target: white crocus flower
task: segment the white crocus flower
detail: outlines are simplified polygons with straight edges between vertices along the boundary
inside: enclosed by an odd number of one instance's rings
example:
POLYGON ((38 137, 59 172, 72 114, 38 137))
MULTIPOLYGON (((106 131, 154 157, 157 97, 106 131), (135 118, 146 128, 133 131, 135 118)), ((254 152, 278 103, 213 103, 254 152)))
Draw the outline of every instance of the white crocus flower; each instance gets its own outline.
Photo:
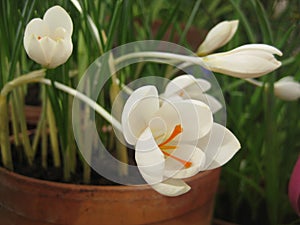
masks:
POLYGON ((205 93, 207 91, 211 88, 211 84, 206 80, 199 78, 196 79, 194 76, 190 75, 186 74, 188 75, 183 75, 179 76, 172 80, 168 83, 162 96, 169 99, 193 99, 201 101, 208 105, 213 113, 215 113, 221 109, 222 108, 222 104, 214 97, 210 95, 205 93))
POLYGON ((71 37, 73 30, 73 24, 71 19, 69 15, 62 7, 58 6, 54 6, 47 10, 44 15, 43 19, 37 18, 31 20, 27 25, 25 30, 24 39, 24 47, 28 55, 31 59, 45 67, 50 68, 54 68, 66 62, 70 56, 72 52, 73 46, 71 37))
POLYGON ((300 83, 294 80, 293 77, 289 76, 287 76, 274 83, 274 95, 283 100, 289 101, 293 101, 299 99, 300 97, 300 83))
POLYGON ((182 179, 193 176, 200 171, 222 165, 224 162, 228 161, 239 148, 239 143, 232 133, 222 126, 214 124, 211 109, 201 101, 191 100, 168 101, 167 98, 161 105, 157 90, 154 86, 144 86, 134 91, 126 102, 124 108, 122 115, 122 126, 125 139, 129 144, 135 146, 135 157, 139 170, 145 181, 149 184, 158 192, 164 195, 171 196, 177 196, 185 193, 191 189, 182 179), (216 142, 219 146, 209 143, 214 142, 214 138, 217 138, 216 142), (213 155, 210 152, 212 147, 215 147, 213 155), (208 154, 208 163, 205 159, 208 154))
POLYGON ((212 71, 221 73, 229 75, 234 77, 241 78, 253 78, 261 76, 273 71, 282 65, 274 56, 274 54, 281 56, 282 52, 276 48, 272 46, 264 44, 247 44, 227 52, 211 54, 202 58, 207 68, 212 71))
POLYGON ((197 52, 197 55, 202 56, 206 55, 223 46, 229 42, 232 38, 237 30, 239 21, 238 20, 234 20, 232 21, 224 21, 220 23, 219 23, 210 30, 207 35, 205 39, 202 43, 198 48, 197 52))

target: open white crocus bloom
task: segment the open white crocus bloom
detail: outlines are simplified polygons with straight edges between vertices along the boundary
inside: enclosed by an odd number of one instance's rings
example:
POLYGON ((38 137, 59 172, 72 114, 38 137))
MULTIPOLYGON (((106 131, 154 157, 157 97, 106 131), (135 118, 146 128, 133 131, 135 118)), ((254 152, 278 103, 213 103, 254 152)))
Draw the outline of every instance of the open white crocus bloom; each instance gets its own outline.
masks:
POLYGON ((204 93, 207 91, 211 88, 211 84, 207 80, 199 78, 196 79, 194 76, 186 74, 187 75, 183 75, 179 76, 172 80, 168 83, 162 96, 170 100, 175 99, 175 100, 182 99, 191 99, 198 100, 203 102, 209 106, 213 114, 220 110, 222 108, 222 104, 214 97, 211 95, 204 93))
POLYGON ((197 52, 197 55, 202 56, 206 55, 223 46, 229 42, 232 38, 237 30, 239 21, 238 20, 235 20, 231 21, 224 21, 219 23, 210 30, 202 43, 198 48, 197 52))
POLYGON ((145 181, 149 184, 158 192, 164 195, 171 196, 177 196, 185 193, 191 189, 182 179, 193 176, 200 171, 211 169, 224 164, 237 152, 240 147, 239 143, 235 136, 227 129, 221 125, 214 123, 212 113, 210 109, 205 103, 195 100, 187 100, 169 101, 166 99, 161 105, 157 89, 153 86, 144 86, 135 90, 129 97, 125 104, 122 115, 122 126, 125 139, 129 144, 135 146, 135 157, 139 170, 145 181))
POLYGON ((61 6, 55 6, 48 9, 44 15, 43 19, 37 18, 33 19, 28 23, 26 27, 23 41, 24 47, 29 57, 36 62, 47 68, 54 68, 66 62, 70 56, 72 52, 73 46, 72 42, 71 37, 73 30, 73 26, 72 21, 69 15, 61 6))
POLYGON ((300 83, 294 80, 293 77, 289 76, 287 76, 274 83, 274 95, 283 100, 289 101, 293 101, 299 99, 300 97, 300 83))
POLYGON ((253 78, 261 76, 273 71, 281 66, 281 62, 277 60, 274 56, 274 54, 281 56, 282 52, 276 48, 272 46, 264 44, 247 44, 227 52, 217 53, 206 56, 202 58, 208 70, 225 74, 235 77, 240 78, 253 78))

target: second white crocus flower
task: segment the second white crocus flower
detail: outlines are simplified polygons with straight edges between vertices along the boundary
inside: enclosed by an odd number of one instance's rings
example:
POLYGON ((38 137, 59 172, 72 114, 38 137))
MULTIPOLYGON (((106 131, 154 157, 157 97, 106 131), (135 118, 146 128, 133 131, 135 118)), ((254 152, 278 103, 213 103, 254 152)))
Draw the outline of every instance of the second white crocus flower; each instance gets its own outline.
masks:
POLYGON ((198 48, 197 52, 197 55, 202 56, 206 55, 223 46, 229 42, 232 38, 237 30, 239 21, 238 20, 235 20, 231 21, 224 21, 219 23, 210 30, 207 35, 205 39, 202 43, 198 48))
POLYGON ((281 56, 282 52, 276 48, 272 46, 264 44, 247 44, 227 52, 211 54, 202 58, 207 68, 208 69, 214 72, 218 72, 239 78, 253 78, 261 76, 273 71, 281 66, 281 62, 277 60, 274 56, 274 54, 281 56))
POLYGON ((216 98, 211 95, 206 93, 210 88, 211 90, 211 84, 207 80, 199 78, 196 79, 194 76, 188 74, 179 76, 172 80, 168 83, 162 96, 169 99, 170 100, 175 99, 173 100, 184 99, 191 99, 198 100, 203 102, 209 106, 213 114, 220 110, 222 107, 222 105, 216 98))
POLYGON ((29 57, 36 62, 47 68, 54 68, 66 62, 70 56, 72 52, 73 46, 71 38, 73 30, 73 24, 71 19, 69 15, 62 7, 58 6, 54 6, 47 10, 43 18, 44 19, 36 18, 30 21, 26 27, 23 41, 25 49, 29 57))
POLYGON ((283 100, 290 101, 294 101, 300 98, 300 83, 294 80, 293 77, 287 76, 274 83, 274 95, 283 100))
POLYGON ((122 114, 122 126, 125 139, 129 144, 135 146, 135 157, 137 165, 141 174, 147 183, 151 185, 154 190, 164 195, 171 196, 177 196, 185 193, 191 189, 182 179, 192 176, 206 169, 211 169, 222 165, 230 159, 240 148, 240 144, 234 135, 224 127, 218 124, 213 123, 213 117, 210 109, 204 102, 193 100, 188 100, 168 101, 166 98, 162 105, 157 90, 154 86, 144 86, 134 91, 126 102, 122 114))

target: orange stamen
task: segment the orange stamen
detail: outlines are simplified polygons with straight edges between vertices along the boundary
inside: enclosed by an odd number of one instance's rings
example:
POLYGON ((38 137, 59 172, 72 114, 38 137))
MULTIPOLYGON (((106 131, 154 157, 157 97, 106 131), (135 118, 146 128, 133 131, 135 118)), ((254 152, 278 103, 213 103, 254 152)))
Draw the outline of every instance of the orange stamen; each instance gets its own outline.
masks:
POLYGON ((164 151, 162 151, 164 155, 165 154, 167 156, 172 158, 178 161, 183 164, 185 168, 190 168, 192 166, 192 162, 184 160, 179 158, 164 151))
POLYGON ((177 146, 173 146, 169 145, 170 146, 166 145, 168 146, 161 146, 160 149, 163 150, 175 150, 177 146))
POLYGON ((39 40, 43 37, 40 36, 38 36, 37 39, 39 40))
POLYGON ((158 145, 159 147, 162 151, 164 155, 172 158, 183 164, 185 168, 187 168, 191 167, 192 163, 192 162, 181 159, 163 150, 175 150, 176 148, 176 146, 172 145, 166 145, 169 143, 178 135, 181 133, 182 133, 183 129, 182 129, 181 125, 176 125, 173 131, 169 137, 163 142, 158 145))
POLYGON ((172 133, 169 137, 170 138, 168 138, 163 142, 158 145, 160 147, 161 147, 167 144, 175 138, 178 134, 182 133, 183 129, 182 129, 181 125, 176 125, 172 133))

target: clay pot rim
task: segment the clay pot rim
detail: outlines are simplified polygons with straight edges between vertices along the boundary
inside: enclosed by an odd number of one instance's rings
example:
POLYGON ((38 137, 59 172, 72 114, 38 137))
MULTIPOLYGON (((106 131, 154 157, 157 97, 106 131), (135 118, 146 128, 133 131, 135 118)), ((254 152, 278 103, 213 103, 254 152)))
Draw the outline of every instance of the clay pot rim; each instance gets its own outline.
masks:
MULTIPOLYGON (((96 189, 99 190, 105 191, 109 190, 112 191, 116 191, 121 189, 126 191, 141 190, 149 190, 153 189, 149 185, 145 184, 137 185, 91 185, 66 183, 53 181, 44 180, 26 176, 12 171, 10 171, 3 167, 0 167, 0 173, 2 173, 6 176, 8 176, 23 183, 31 183, 36 184, 47 187, 58 189, 68 189, 79 190, 79 191, 84 189, 88 191, 91 191, 96 189)), ((196 180, 205 178, 207 176, 212 173, 216 170, 220 170, 222 168, 220 167, 215 169, 206 171, 200 172, 192 177, 184 179, 183 179, 185 182, 190 183, 196 180)))

